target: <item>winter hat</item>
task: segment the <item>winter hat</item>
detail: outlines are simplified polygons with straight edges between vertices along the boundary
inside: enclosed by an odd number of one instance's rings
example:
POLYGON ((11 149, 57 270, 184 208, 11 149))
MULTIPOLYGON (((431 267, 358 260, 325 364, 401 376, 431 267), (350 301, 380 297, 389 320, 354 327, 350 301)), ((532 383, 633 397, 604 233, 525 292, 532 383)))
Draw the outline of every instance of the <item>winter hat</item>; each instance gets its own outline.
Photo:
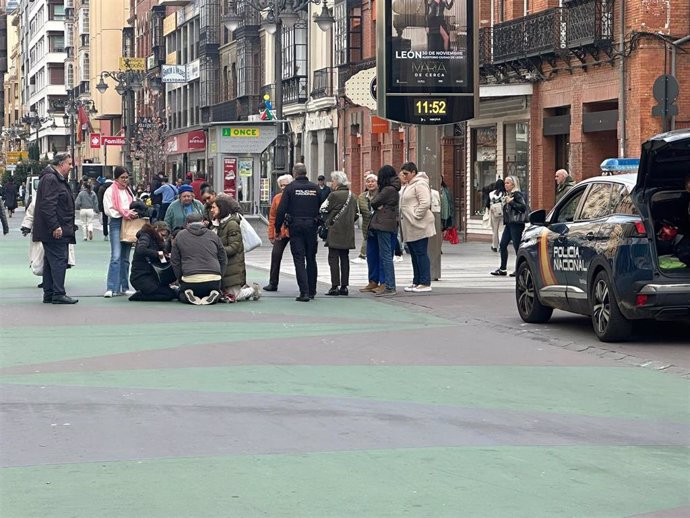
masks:
POLYGON ((178 188, 179 195, 180 194, 187 192, 193 193, 193 188, 189 185, 184 184, 178 188))

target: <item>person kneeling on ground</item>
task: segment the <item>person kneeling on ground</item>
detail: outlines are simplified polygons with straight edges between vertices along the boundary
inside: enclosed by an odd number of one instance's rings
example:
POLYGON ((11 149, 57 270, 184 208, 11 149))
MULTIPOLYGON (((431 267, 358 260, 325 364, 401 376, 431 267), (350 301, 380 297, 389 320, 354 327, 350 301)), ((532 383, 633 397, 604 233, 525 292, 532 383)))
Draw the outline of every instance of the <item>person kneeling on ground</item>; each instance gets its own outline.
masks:
POLYGON ((147 222, 137 234, 137 240, 133 256, 131 267, 130 282, 133 288, 137 291, 129 297, 129 301, 169 301, 178 297, 178 292, 170 287, 171 278, 167 279, 160 278, 153 266, 165 267, 171 255, 166 250, 166 241, 170 231, 168 225, 161 221, 152 225, 147 222))
POLYGON ((199 213, 192 213, 187 216, 185 222, 185 229, 176 234, 173 244, 171 258, 173 269, 180 285, 179 301, 192 304, 214 304, 220 299, 221 275, 225 270, 227 263, 226 253, 218 236, 203 225, 203 216, 199 213))
POLYGON ((259 285, 247 286, 246 281, 246 269, 244 253, 244 248, 240 226, 241 217, 239 204, 233 198, 223 195, 218 195, 212 205, 211 213, 213 229, 220 239, 227 256, 227 264, 222 275, 221 285, 224 301, 231 302, 252 299, 257 301, 260 297, 259 285))

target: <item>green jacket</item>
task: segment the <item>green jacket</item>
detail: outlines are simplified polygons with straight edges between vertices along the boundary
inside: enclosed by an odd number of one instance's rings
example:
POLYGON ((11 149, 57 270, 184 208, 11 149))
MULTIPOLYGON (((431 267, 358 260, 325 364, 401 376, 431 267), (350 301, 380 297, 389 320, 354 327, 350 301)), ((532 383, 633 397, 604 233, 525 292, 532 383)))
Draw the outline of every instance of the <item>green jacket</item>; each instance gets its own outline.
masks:
POLYGON ((246 271, 243 242, 240 226, 240 214, 233 214, 220 223, 218 229, 218 235, 220 239, 227 256, 227 265, 222 275, 221 286, 225 290, 233 286, 244 286, 246 283, 246 271))
POLYGON ((354 223, 357 218, 357 201, 354 195, 350 196, 349 202, 335 223, 335 219, 347 202, 350 191, 347 186, 341 186, 336 190, 331 192, 321 208, 328 231, 328 235, 327 244, 329 248, 340 249, 355 249, 355 236, 354 223))
MULTIPOLYGON (((370 197, 367 197, 368 191, 364 190, 358 197, 357 200, 359 212, 362 218, 360 222, 362 233, 365 239, 366 239, 368 232, 369 224, 371 220, 372 214, 371 210, 370 197)), ((372 199, 379 190, 375 190, 371 195, 372 199)))
MULTIPOLYGON (((185 223, 186 215, 179 199, 171 203, 166 212, 165 221, 170 227, 171 231, 177 228, 183 228, 185 223)), ((204 206, 198 200, 194 199, 192 202, 193 210, 203 216, 204 214, 204 206)))

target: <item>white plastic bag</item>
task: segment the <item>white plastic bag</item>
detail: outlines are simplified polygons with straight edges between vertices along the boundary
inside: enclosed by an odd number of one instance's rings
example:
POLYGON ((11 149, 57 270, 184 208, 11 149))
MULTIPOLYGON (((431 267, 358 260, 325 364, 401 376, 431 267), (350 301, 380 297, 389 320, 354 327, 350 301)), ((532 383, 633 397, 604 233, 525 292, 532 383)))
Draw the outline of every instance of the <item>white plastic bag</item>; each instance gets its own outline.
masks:
POLYGON ((490 229, 491 227, 491 218, 490 213, 488 208, 486 208, 483 214, 482 219, 482 227, 485 229, 490 229))
MULTIPOLYGON (((43 243, 31 241, 29 248, 29 255, 30 267, 34 275, 39 276, 43 276, 44 254, 43 243)), ((73 244, 69 244, 68 249, 68 266, 76 266, 75 247, 73 244)))
POLYGON ((243 217, 241 217, 240 224, 240 228, 242 236, 244 251, 246 253, 262 245, 262 240, 256 232, 248 221, 243 217))

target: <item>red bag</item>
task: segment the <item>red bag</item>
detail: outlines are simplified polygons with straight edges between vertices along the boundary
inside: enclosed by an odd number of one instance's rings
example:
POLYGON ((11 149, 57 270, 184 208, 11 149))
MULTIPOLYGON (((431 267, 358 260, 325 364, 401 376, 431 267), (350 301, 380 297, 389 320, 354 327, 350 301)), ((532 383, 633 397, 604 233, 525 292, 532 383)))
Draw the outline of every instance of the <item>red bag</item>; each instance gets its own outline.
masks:
POLYGON ((449 227, 444 233, 443 239, 446 241, 449 241, 450 244, 455 245, 459 243, 459 239, 456 228, 454 227, 449 227))

